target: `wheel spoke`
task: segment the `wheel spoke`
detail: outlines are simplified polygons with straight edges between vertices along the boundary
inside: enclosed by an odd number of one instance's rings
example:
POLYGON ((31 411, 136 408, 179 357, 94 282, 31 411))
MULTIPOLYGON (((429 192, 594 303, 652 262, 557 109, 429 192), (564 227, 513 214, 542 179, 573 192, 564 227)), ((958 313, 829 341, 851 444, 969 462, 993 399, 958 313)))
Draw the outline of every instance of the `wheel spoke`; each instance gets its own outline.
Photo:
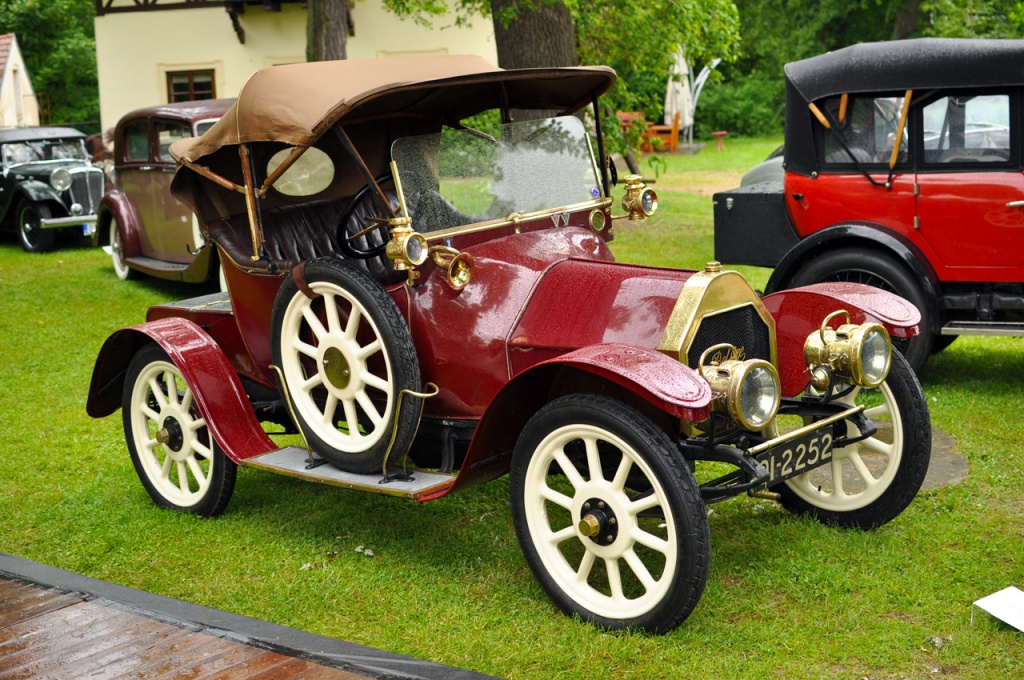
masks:
POLYGON ((335 299, 335 295, 329 293, 323 295, 327 322, 327 329, 329 333, 334 334, 341 330, 341 323, 339 317, 337 303, 335 299))
POLYGON ((184 461, 177 461, 178 483, 179 488, 183 494, 189 494, 190 492, 186 465, 184 461))
POLYGON ((367 385, 386 393, 390 396, 391 391, 390 391, 388 381, 374 374, 367 371, 361 371, 358 377, 367 385))
POLYGON ((359 305, 353 303, 344 331, 344 337, 350 340, 354 340, 360 324, 362 315, 359 305))
POLYGON ((624 489, 627 482, 628 475, 633 464, 632 460, 624 453, 612 481, 613 488, 620 491, 624 489))
POLYGON ((160 477, 164 480, 169 481, 170 472, 172 465, 174 461, 170 456, 166 456, 161 467, 160 477))
POLYGON ((859 454, 855 453, 848 458, 861 478, 868 487, 873 486, 877 481, 859 454))
POLYGON ((150 392, 156 401, 161 411, 169 406, 169 403, 166 395, 160 385, 156 377, 155 376, 149 380, 149 384, 150 392))
POLYGON ((140 407, 140 411, 151 421, 159 426, 161 415, 149 407, 148 404, 142 404, 140 407))
POLYGON ((204 443, 195 438, 193 438, 190 443, 192 449, 207 459, 212 459, 213 456, 211 448, 204 443))
POLYGON ((663 554, 668 555, 670 550, 670 545, 668 541, 645 531, 636 526, 630 535, 633 540, 638 543, 663 554))
POLYGON ((328 331, 324 327, 320 320, 310 306, 307 304, 302 307, 301 314, 306 321, 314 335, 320 342, 328 335, 328 331))
POLYGON ((842 461, 839 457, 833 457, 830 466, 832 477, 833 494, 838 496, 843 494, 842 461))
POLYGON ((891 456, 893 449, 893 445, 873 437, 872 437, 860 442, 860 444, 871 451, 888 456, 891 456))
POLYGON ((554 489, 544 484, 540 486, 539 494, 543 499, 551 502, 567 510, 571 510, 572 504, 572 498, 569 497, 554 489))
POLYGON ((576 571, 576 580, 580 583, 586 583, 596 561, 596 557, 594 553, 589 550, 585 551, 579 566, 576 571))
POLYGON ((649 571, 644 563, 634 550, 630 549, 623 554, 623 559, 648 592, 656 585, 656 580, 649 571))
POLYGON ((548 535, 547 540, 552 546, 556 546, 567 540, 574 539, 576 536, 575 528, 571 525, 570 525, 556 532, 553 532, 548 535))
POLYGON ((355 355, 359 360, 364 360, 381 350, 383 346, 379 338, 377 338, 372 342, 359 348, 355 355))
POLYGON ((295 337, 292 342, 292 348, 298 352, 310 358, 316 359, 318 353, 317 348, 301 340, 297 337, 295 337))
POLYGON ((181 407, 182 411, 187 412, 191 409, 192 404, 193 400, 193 396, 190 389, 186 389, 184 393, 183 397, 181 401, 181 407))
POLYGON ((375 428, 383 422, 383 416, 378 412, 376 407, 367 395, 365 391, 361 391, 356 394, 356 400, 362 408, 365 414, 369 417, 375 428))
POLYGON ((864 414, 871 419, 877 419, 881 417, 891 416, 891 410, 888 405, 883 403, 883 404, 865 410, 864 414))
POLYGON ((553 452, 552 456, 558 464, 566 478, 574 488, 581 488, 585 483, 575 466, 566 455, 563 448, 558 448, 553 452))
POLYGON ((588 475, 591 481, 598 479, 603 480, 603 472, 596 438, 587 436, 584 440, 586 451, 588 468, 588 475))
POLYGON ((624 598, 621 575, 617 559, 605 558, 605 563, 608 581, 611 592, 611 596, 613 600, 620 600, 624 598))
POLYGON ((301 391, 308 394, 313 389, 323 384, 323 378, 320 372, 315 373, 299 385, 301 391))
POLYGON ((638 515, 642 512, 658 507, 661 503, 659 498, 652 490, 637 498, 630 504, 630 511, 634 516, 638 515))
POLYGON ((328 393, 323 412, 323 422, 325 426, 333 427, 334 419, 339 400, 335 395, 328 393))
POLYGON ((358 416, 355 405, 354 399, 345 399, 342 402, 346 419, 346 422, 349 435, 353 437, 360 437, 362 436, 359 430, 358 416))
POLYGON ((204 473, 195 457, 189 457, 187 460, 187 465, 198 485, 202 487, 202 483, 206 481, 206 474, 204 473))

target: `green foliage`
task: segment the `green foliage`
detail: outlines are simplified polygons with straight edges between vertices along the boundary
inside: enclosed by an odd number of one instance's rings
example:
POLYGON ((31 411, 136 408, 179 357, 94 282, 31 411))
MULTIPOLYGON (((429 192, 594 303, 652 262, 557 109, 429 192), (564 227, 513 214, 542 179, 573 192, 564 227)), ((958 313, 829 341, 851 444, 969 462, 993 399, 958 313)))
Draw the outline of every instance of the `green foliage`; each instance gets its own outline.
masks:
POLYGON ((727 129, 749 135, 776 134, 781 128, 784 105, 783 67, 786 63, 810 57, 861 42, 881 41, 903 36, 1021 38, 1024 34, 1024 4, 1018 0, 919 0, 895 0, 737 0, 741 25, 741 56, 735 63, 721 65, 722 79, 709 85, 704 91, 699 105, 696 125, 699 137, 712 129, 727 129))
MULTIPOLYGON (((47 97, 49 101, 51 124, 57 124, 99 120, 98 82, 93 24, 95 4, 79 0, 0 0, 0 33, 15 33, 41 106, 45 110, 47 97)), ((97 126, 93 129, 82 129, 87 132, 99 131, 97 126)))

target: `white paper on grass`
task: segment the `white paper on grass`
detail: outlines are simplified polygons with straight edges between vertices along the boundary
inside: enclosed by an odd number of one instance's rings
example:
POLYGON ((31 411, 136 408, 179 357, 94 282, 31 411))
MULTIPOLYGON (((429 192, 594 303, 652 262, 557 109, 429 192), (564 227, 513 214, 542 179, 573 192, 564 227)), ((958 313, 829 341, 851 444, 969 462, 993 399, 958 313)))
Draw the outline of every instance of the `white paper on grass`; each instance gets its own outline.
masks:
POLYGON ((1024 591, 1012 586, 975 601, 973 604, 1020 631, 1024 631, 1024 591))

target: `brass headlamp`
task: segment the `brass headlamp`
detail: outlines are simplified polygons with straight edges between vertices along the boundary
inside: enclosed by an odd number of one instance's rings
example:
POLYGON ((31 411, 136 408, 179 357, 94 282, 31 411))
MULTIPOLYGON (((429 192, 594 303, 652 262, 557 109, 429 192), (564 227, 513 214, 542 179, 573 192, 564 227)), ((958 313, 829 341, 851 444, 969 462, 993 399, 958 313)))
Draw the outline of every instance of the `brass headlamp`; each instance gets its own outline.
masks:
POLYGON ((640 175, 631 174, 624 177, 626 192, 621 204, 622 208, 627 214, 628 219, 635 221, 645 219, 655 213, 658 207, 658 201, 656 193, 650 188, 645 185, 640 175))
POLYGON ((759 359, 742 360, 739 351, 727 342, 709 348, 702 353, 699 363, 702 375, 708 382, 712 391, 712 409, 723 412, 746 430, 762 430, 776 415, 780 402, 780 379, 774 366, 769 362, 759 359))
POLYGON ((407 217, 396 217, 389 220, 391 238, 387 244, 385 250, 387 257, 393 261, 396 270, 408 270, 411 279, 415 278, 415 267, 424 263, 428 256, 428 246, 425 238, 411 228, 411 220, 407 217))
POLYGON ((805 341, 804 356, 811 373, 811 385, 820 390, 826 390, 833 374, 854 384, 865 387, 876 387, 886 380, 891 363, 891 342, 888 332, 879 323, 852 324, 849 312, 845 310, 836 310, 824 319, 819 330, 810 334, 805 341), (828 324, 838 316, 846 316, 847 323, 832 329, 828 324))

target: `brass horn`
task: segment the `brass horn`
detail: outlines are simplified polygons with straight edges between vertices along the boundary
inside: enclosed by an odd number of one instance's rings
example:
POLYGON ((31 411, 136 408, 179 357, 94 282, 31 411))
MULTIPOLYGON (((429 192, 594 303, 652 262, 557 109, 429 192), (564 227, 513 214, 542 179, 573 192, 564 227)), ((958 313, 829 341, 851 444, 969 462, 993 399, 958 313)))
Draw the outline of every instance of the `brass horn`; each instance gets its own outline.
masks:
POLYGON ((472 255, 468 253, 459 251, 452 247, 439 245, 430 247, 430 256, 435 265, 445 270, 446 274, 446 281, 453 290, 460 291, 470 282, 472 276, 474 263, 472 255))

